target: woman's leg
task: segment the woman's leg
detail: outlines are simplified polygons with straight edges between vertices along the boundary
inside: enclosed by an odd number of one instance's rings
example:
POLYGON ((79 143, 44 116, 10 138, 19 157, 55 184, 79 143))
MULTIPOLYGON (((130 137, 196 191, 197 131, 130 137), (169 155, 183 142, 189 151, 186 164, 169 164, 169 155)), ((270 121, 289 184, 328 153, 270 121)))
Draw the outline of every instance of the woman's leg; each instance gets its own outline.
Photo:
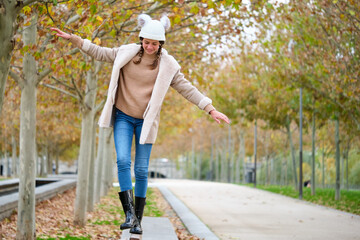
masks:
POLYGON ((135 160, 134 168, 135 176, 135 197, 145 198, 146 196, 148 181, 148 172, 150 153, 151 155, 152 144, 139 144, 140 137, 143 121, 142 119, 137 119, 135 129, 135 149, 136 147, 135 160))
POLYGON ((131 169, 131 148, 134 131, 134 118, 131 117, 116 109, 116 112, 114 126, 114 136, 117 158, 118 178, 121 190, 121 191, 132 190, 131 169))

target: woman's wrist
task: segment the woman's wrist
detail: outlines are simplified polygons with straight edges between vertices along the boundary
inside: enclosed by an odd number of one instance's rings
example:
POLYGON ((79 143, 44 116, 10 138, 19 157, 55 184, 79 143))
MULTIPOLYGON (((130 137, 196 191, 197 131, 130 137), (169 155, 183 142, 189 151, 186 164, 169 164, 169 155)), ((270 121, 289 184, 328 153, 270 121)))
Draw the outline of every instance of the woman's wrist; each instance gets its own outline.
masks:
POLYGON ((212 104, 208 104, 204 109, 209 115, 211 111, 215 110, 214 106, 212 104))

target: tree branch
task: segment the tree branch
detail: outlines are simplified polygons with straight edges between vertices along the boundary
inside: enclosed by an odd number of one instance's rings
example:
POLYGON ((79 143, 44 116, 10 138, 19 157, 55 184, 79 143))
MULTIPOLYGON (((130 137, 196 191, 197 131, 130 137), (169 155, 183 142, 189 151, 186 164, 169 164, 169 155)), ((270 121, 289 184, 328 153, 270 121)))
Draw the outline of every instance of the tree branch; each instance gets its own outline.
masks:
POLYGON ((52 69, 46 68, 48 69, 43 70, 39 75, 38 73, 38 78, 36 84, 36 85, 40 84, 38 83, 49 74, 52 72, 52 69))
POLYGON ((40 85, 47 87, 54 90, 59 91, 62 93, 63 93, 76 99, 79 100, 79 97, 69 92, 66 92, 68 91, 62 89, 48 84, 42 83, 40 85))
POLYGON ((73 77, 71 77, 71 81, 74 87, 74 89, 76 92, 78 96, 79 102, 80 100, 82 105, 83 103, 83 95, 77 86, 73 77))
POLYGON ((97 29, 96 28, 92 35, 92 41, 98 36, 100 28, 107 22, 106 18, 100 25, 97 29))
POLYGON ((67 53, 64 55, 73 55, 81 51, 80 50, 79 48, 74 48, 72 49, 67 53))
POLYGON ((100 104, 96 105, 95 109, 95 113, 97 113, 102 109, 105 104, 106 100, 105 99, 101 101, 100 104))
POLYGON ((47 10, 47 14, 54 24, 55 24, 55 22, 50 13, 49 14, 48 4, 49 3, 45 2, 46 10, 47 10))
POLYGON ((9 76, 13 78, 21 88, 23 87, 25 83, 23 79, 18 75, 12 71, 10 69, 9 74, 9 76))
MULTIPOLYGON (((158 2, 154 2, 154 3, 146 12, 145 10, 145 14, 150 14, 155 12, 170 5, 171 3, 172 2, 168 2, 159 6, 158 2)), ((124 21, 120 27, 120 30, 118 31, 127 31, 122 29, 135 23, 136 23, 137 20, 135 19, 131 19, 133 20, 125 21, 124 21)))
POLYGON ((37 1, 35 0, 25 0, 25 2, 24 0, 21 8, 25 6, 27 6, 37 1))
POLYGON ((43 42, 40 48, 40 52, 44 52, 48 43, 53 37, 51 34, 46 34, 46 38, 43 42))
POLYGON ((124 8, 125 11, 135 9, 140 8, 147 5, 154 4, 154 2, 146 2, 144 3, 138 4, 138 5, 126 8, 124 8))
POLYGON ((167 32, 168 33, 170 33, 178 31, 184 28, 185 28, 196 25, 201 23, 203 22, 199 22, 195 23, 191 23, 186 25, 181 26, 177 28, 167 32))
POLYGON ((56 81, 56 82, 72 91, 75 91, 75 88, 70 86, 66 84, 65 83, 65 82, 58 79, 53 76, 50 77, 56 81))

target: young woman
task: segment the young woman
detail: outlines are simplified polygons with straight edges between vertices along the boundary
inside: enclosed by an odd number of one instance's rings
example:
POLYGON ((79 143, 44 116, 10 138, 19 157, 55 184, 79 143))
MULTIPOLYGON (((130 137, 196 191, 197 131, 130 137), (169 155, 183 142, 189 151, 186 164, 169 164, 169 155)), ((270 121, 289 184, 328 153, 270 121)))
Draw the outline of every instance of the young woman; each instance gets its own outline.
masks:
POLYGON ((121 190, 118 194, 126 216, 125 223, 121 224, 120 229, 131 228, 130 233, 142 234, 141 221, 145 204, 149 161, 152 145, 155 141, 158 129, 161 106, 168 88, 172 87, 188 100, 211 115, 216 122, 224 121, 229 124, 228 117, 214 109, 211 100, 198 91, 190 82, 185 79, 176 60, 162 48, 165 42, 165 32, 170 26, 170 21, 165 15, 159 20, 152 20, 146 13, 138 16, 138 23, 141 28, 139 35, 141 44, 133 44, 123 45, 117 48, 109 48, 97 46, 86 39, 81 38, 75 35, 66 33, 56 28, 51 28, 58 36, 68 40, 81 50, 99 61, 104 61, 113 63, 112 73, 108 91, 107 99, 99 120, 100 127, 114 127, 114 137, 117 156, 118 178, 121 190), (135 163, 134 167, 135 175, 135 206, 134 206, 130 168, 131 164, 131 151, 132 139, 135 134, 135 163))

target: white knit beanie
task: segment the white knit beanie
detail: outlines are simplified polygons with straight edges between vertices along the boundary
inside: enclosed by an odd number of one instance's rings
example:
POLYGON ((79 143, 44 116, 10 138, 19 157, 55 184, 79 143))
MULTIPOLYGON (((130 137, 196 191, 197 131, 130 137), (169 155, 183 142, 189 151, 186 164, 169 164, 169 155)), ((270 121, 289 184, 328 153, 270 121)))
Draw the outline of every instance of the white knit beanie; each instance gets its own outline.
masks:
POLYGON ((146 14, 140 14, 138 17, 138 24, 141 28, 141 30, 139 34, 139 37, 150 39, 152 40, 165 41, 165 30, 169 29, 170 27, 170 22, 169 18, 165 15, 161 17, 160 21, 156 20, 152 20, 150 16, 146 14))

